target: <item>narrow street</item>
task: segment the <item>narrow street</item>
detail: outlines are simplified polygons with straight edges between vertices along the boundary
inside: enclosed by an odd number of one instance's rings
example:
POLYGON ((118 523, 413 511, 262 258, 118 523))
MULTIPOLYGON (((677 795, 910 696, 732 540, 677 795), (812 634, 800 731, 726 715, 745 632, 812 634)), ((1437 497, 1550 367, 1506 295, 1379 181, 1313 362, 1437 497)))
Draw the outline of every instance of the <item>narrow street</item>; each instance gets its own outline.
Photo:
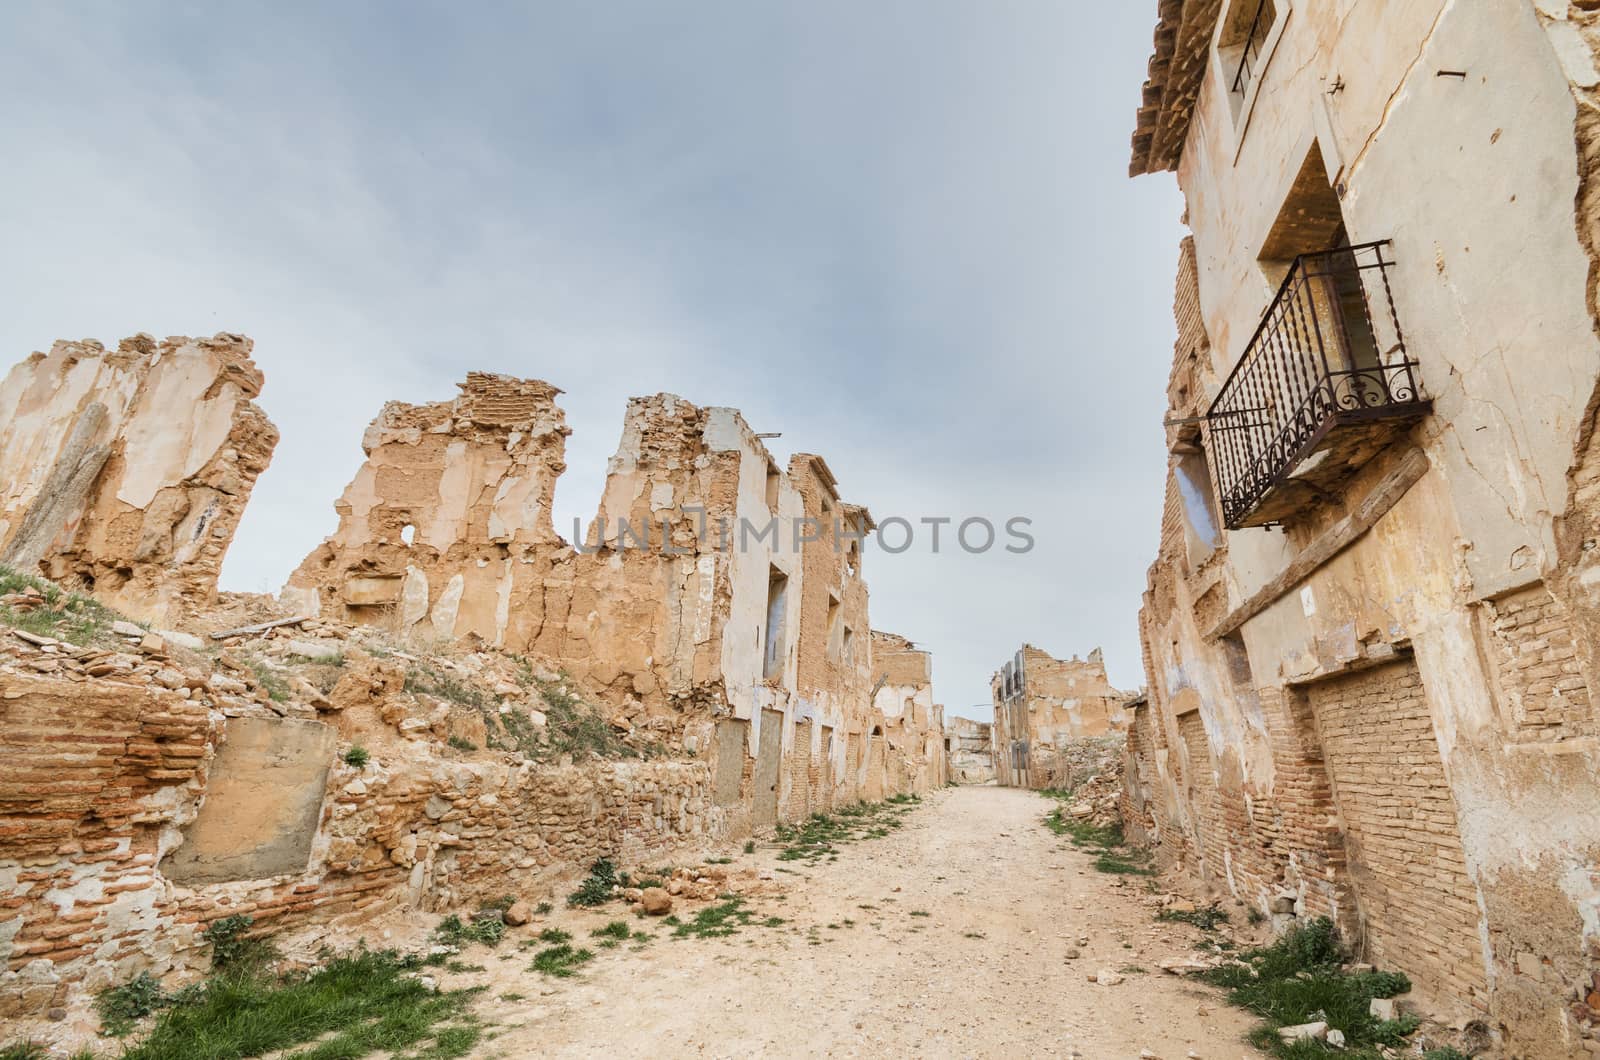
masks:
MULTIPOLYGON (((1189 953, 1194 928, 1156 922, 1144 899, 1145 879, 1099 874, 1088 857, 1042 826, 1050 804, 1034 792, 965 786, 928 795, 891 835, 840 847, 836 862, 778 861, 770 848, 738 859, 757 863, 788 891, 751 901, 761 917, 783 917, 782 927, 749 926, 732 937, 673 939, 659 921, 639 922, 657 937, 639 948, 605 951, 572 979, 551 979, 525 971, 526 961, 487 959, 482 974, 449 976, 450 986, 488 983, 479 1013, 496 1024, 483 1056, 662 1056, 1079 1057, 1083 1060, 1130 1060, 1146 1054, 1169 1060, 1258 1057, 1242 1038, 1253 1022, 1208 987, 1160 972, 1159 960, 1189 953), (1102 968, 1122 976, 1113 986, 1089 981, 1102 968)), ((559 911, 552 922, 582 939, 616 913, 559 911)))

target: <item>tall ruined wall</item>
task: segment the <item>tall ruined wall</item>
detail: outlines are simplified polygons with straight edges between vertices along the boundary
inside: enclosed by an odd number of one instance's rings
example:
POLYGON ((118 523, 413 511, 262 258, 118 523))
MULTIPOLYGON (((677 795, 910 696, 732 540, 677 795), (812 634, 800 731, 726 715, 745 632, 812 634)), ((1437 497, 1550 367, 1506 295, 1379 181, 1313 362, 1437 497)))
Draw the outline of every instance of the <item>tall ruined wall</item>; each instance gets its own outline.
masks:
POLYGON ((57 342, 47 354, 36 353, 13 368, 0 385, 0 562, 87 591, 134 617, 158 624, 177 624, 184 614, 214 602, 218 572, 256 480, 268 463, 279 434, 253 401, 264 380, 251 358, 251 340, 222 332, 211 339, 136 335, 109 351, 95 341, 57 342))
POLYGON ((540 382, 471 372, 455 400, 421 405, 389 402, 362 438, 367 459, 337 504, 339 528, 291 575, 285 597, 306 613, 385 626, 418 637, 448 640, 473 633, 490 644, 525 643, 538 616, 512 604, 534 596, 551 571, 560 542, 552 525, 551 507, 556 479, 563 468, 566 428, 553 386, 540 382))
MULTIPOLYGON (((597 513, 581 544, 567 545, 551 528, 550 503, 567 433, 553 387, 546 383, 473 373, 454 402, 387 406, 363 441, 368 457, 338 505, 340 527, 292 576, 283 598, 298 610, 390 629, 420 645, 469 637, 512 651, 531 651, 557 662, 580 686, 600 691, 620 724, 706 757, 720 779, 717 798, 737 831, 932 782, 937 766, 909 767, 873 746, 870 686, 873 677, 861 539, 872 527, 866 509, 842 502, 822 458, 801 453, 784 472, 735 409, 703 408, 668 393, 630 400, 597 513)), ((930 727, 925 707, 918 740, 930 727)))
POLYGON ((785 754, 782 816, 794 820, 859 800, 862 779, 847 761, 850 744, 869 740, 873 720, 870 702, 871 666, 867 587, 862 574, 857 527, 871 524, 863 509, 842 502, 833 473, 822 457, 811 454, 794 454, 785 473, 799 495, 803 514, 799 527, 784 527, 800 544, 799 624, 796 632, 794 726, 785 754))

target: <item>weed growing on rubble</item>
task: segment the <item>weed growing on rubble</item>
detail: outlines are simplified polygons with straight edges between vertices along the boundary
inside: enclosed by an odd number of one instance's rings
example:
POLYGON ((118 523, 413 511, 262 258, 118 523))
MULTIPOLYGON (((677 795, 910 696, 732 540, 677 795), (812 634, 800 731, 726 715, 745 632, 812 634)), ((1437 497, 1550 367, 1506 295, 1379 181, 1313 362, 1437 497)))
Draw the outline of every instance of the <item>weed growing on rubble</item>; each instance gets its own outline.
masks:
POLYGON ((464 706, 472 707, 486 713, 491 712, 496 706, 491 696, 440 668, 424 664, 413 664, 407 669, 403 688, 408 693, 428 695, 464 706))
POLYGON ((162 988, 159 982, 147 972, 143 972, 134 979, 120 986, 103 991, 96 999, 96 1007, 102 1023, 102 1034, 121 1038, 130 1032, 138 1021, 173 1003, 173 999, 162 988))
POLYGON ((592 864, 589 875, 567 899, 567 905, 577 907, 595 907, 610 901, 619 880, 614 862, 607 858, 600 858, 592 864))
POLYGON ((862 803, 842 808, 832 815, 817 813, 797 825, 779 824, 774 835, 783 847, 778 856, 780 861, 806 860, 813 863, 823 858, 833 859, 837 853, 836 844, 887 836, 894 829, 902 826, 901 816, 921 802, 917 795, 901 795, 880 803, 862 803))
POLYGON ((1346 956, 1330 919, 1319 918, 1289 930, 1272 944, 1245 952, 1238 961, 1201 973, 1201 977, 1228 990, 1228 1001, 1267 1020, 1250 1035, 1252 1043, 1275 1056, 1289 1060, 1326 1055, 1326 1048, 1321 1042, 1282 1043, 1277 1028, 1323 1019, 1346 1036, 1347 1048, 1339 1053, 1350 1060, 1380 1060, 1379 1046, 1401 1046, 1419 1024, 1413 1016, 1386 1022, 1370 1015, 1370 1000, 1395 996, 1411 989, 1406 976, 1390 972, 1346 972, 1340 967, 1346 956))
POLYGON ((537 937, 540 941, 550 944, 558 944, 571 941, 573 937, 570 932, 557 928, 550 927, 542 930, 537 937))
POLYGON ((266 691, 270 699, 275 702, 285 702, 290 698, 291 690, 287 680, 263 659, 252 657, 246 661, 262 690, 266 691))
POLYGON ((1171 909, 1160 909, 1157 914, 1157 920, 1165 922, 1177 922, 1186 923, 1206 931, 1215 931, 1220 925, 1228 922, 1228 914, 1216 902, 1208 906, 1191 910, 1171 909))
POLYGON ((1100 825, 1067 817, 1059 806, 1044 818, 1044 825, 1056 834, 1068 837, 1075 847, 1096 853, 1095 868, 1104 873, 1126 875, 1154 875, 1149 865, 1150 856, 1147 851, 1127 846, 1120 824, 1100 825))
POLYGON ((365 767, 371 760, 370 751, 359 745, 354 745, 343 754, 343 760, 346 764, 359 769, 365 767))
MULTIPOLYGON (((690 921, 682 921, 675 917, 667 918, 666 923, 673 927, 672 938, 708 938, 725 937, 737 934, 742 927, 757 925, 757 913, 745 907, 744 899, 730 896, 717 904, 699 910, 690 921)), ((780 918, 772 917, 760 922, 763 926, 776 927, 784 922, 780 918)))
POLYGON ((748 840, 744 845, 743 852, 748 855, 755 853, 756 848, 756 844, 754 840, 748 840))
POLYGON ((478 943, 493 947, 505 937, 506 929, 500 910, 492 908, 481 911, 465 922, 460 916, 453 914, 444 918, 435 930, 433 937, 436 942, 448 946, 459 947, 468 943, 478 943))
POLYGON ((592 931, 591 935, 600 940, 597 944, 604 948, 614 948, 627 941, 641 943, 651 941, 654 937, 647 932, 634 930, 626 921, 616 920, 592 931))
POLYGON ((247 937, 246 933, 254 923, 253 917, 245 915, 235 915, 212 921, 203 932, 203 937, 212 947, 212 967, 217 970, 246 971, 254 972, 264 968, 278 958, 278 951, 268 939, 247 937))
POLYGON ((68 592, 53 582, 25 574, 8 567, 0 566, 0 597, 33 589, 42 595, 43 603, 35 608, 0 606, 0 624, 40 636, 52 637, 80 647, 122 648, 124 643, 111 630, 112 624, 124 617, 87 596, 68 592))
POLYGON ((536 954, 529 969, 556 978, 569 978, 575 974, 578 967, 593 959, 595 955, 591 950, 580 948, 576 949, 566 942, 545 948, 536 954))
POLYGON ((482 1033, 465 1010, 475 990, 441 992, 409 974, 416 962, 389 951, 361 951, 332 959, 313 972, 273 978, 258 974, 231 972, 213 977, 191 999, 165 1009, 147 1039, 122 1054, 123 1060, 227 1060, 260 1055, 309 1043, 333 1031, 335 1035, 295 1055, 298 1060, 352 1060, 378 1051, 392 1055, 415 1047, 417 1055, 442 1059, 467 1055, 482 1033))

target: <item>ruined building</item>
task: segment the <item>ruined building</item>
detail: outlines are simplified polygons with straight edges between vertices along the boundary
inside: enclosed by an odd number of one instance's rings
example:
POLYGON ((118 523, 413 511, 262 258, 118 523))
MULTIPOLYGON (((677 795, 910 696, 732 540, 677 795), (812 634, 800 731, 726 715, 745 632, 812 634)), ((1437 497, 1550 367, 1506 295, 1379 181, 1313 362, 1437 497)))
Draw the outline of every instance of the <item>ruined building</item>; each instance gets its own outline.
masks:
POLYGON ((11 569, 54 577, 142 620, 172 626, 164 635, 10 576, 0 598, 0 745, 10 764, 0 786, 0 1019, 31 1017, 137 975, 201 967, 205 925, 241 913, 268 931, 361 921, 397 908, 443 910, 513 892, 538 898, 600 855, 638 861, 870 798, 931 789, 947 777, 927 653, 870 628, 862 550, 873 521, 865 508, 844 502, 822 457, 798 454, 782 469, 734 409, 700 408, 669 394, 632 400, 589 540, 570 545, 553 531, 550 506, 568 432, 549 383, 473 373, 449 402, 386 405, 363 439, 366 458, 337 506, 338 528, 292 575, 279 601, 216 593, 216 568, 277 434, 250 400, 262 386, 247 340, 224 334, 213 339, 63 344, 18 366, 0 389, 0 534, 11 569))
POLYGON ((1600 168, 1600 12, 1591 4, 1425 0, 1354 6, 1299 0, 1164 0, 1133 144, 1133 174, 1174 171, 1188 205, 1176 287, 1177 344, 1168 391, 1169 470, 1160 546, 1140 616, 1150 699, 1133 711, 1127 817, 1167 858, 1279 921, 1328 914, 1369 958, 1405 972, 1435 1012, 1485 1024, 1517 1057, 1593 1056, 1600 1047, 1600 666, 1597 598, 1600 344, 1596 337, 1600 168))
POLYGON ((995 777, 992 724, 961 717, 951 717, 945 723, 945 748, 950 780, 958 784, 985 784, 993 781, 995 777))
POLYGON ((1110 686, 1101 651, 1096 647, 1086 659, 1060 660, 1026 643, 991 679, 995 779, 1002 785, 1041 789, 1057 786, 1057 751, 1073 741, 1118 731, 1127 723, 1123 706, 1133 696, 1110 686))
POLYGON ((900 635, 873 630, 871 634, 874 685, 872 701, 875 715, 883 718, 884 736, 882 753, 886 756, 886 783, 900 790, 922 791, 940 787, 949 779, 942 741, 944 708, 933 700, 931 654, 900 635))

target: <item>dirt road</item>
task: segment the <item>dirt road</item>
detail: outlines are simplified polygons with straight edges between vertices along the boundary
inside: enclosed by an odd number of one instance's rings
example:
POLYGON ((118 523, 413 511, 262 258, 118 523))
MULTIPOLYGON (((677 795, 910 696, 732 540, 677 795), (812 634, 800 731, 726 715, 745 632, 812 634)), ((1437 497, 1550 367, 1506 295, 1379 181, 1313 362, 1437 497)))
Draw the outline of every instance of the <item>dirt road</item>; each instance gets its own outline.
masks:
MULTIPOLYGON (((836 862, 779 862, 771 849, 742 856, 790 885, 784 899, 760 898, 759 915, 782 917, 783 926, 751 926, 730 937, 673 939, 653 920, 654 942, 603 951, 573 979, 551 979, 526 971, 526 959, 487 960, 484 973, 449 977, 452 985, 489 984, 479 1011, 497 1025, 480 1055, 512 1058, 652 1056, 1079 1057, 1085 1060, 1129 1060, 1146 1054, 1169 1060, 1259 1057, 1242 1039, 1252 1021, 1223 1003, 1214 990, 1159 972, 1159 959, 1187 953, 1192 928, 1154 923, 1142 880, 1101 875, 1084 855, 1040 824, 1049 804, 1036 793, 987 786, 942 790, 925 798, 892 835, 840 847, 836 862), (1103 968, 1124 978, 1110 987, 1088 981, 1103 968)), ((554 922, 584 942, 591 928, 616 917, 611 914, 559 912, 554 922)))

